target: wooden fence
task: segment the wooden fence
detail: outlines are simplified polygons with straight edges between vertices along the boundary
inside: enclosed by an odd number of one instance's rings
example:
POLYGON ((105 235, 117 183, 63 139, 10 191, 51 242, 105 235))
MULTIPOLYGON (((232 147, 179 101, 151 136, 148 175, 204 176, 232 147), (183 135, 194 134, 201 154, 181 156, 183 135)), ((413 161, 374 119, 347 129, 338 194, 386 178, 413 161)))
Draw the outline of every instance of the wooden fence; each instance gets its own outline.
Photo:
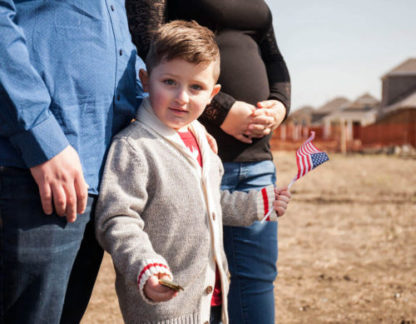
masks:
POLYGON ((355 126, 353 130, 354 133, 351 140, 343 139, 341 125, 331 126, 329 137, 325 138, 324 135, 323 127, 311 127, 295 125, 285 125, 277 129, 274 133, 271 143, 272 149, 281 150, 294 150, 302 144, 304 140, 308 138, 310 131, 315 131, 315 138, 314 142, 320 149, 333 152, 350 151, 362 151, 367 149, 388 147, 395 146, 410 145, 416 149, 416 123, 412 121, 407 122, 400 122, 373 124, 365 127, 355 126))

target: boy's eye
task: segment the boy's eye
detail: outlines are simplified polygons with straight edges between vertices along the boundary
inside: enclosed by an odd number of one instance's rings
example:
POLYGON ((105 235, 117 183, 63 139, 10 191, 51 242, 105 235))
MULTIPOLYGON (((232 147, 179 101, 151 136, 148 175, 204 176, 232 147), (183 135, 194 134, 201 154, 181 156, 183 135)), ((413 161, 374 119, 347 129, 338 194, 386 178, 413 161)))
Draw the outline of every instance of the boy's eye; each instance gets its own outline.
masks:
POLYGON ((196 91, 202 90, 202 87, 200 85, 194 84, 195 85, 191 85, 191 88, 194 90, 198 90, 196 91))
POLYGON ((167 85, 175 85, 175 81, 172 79, 167 79, 163 80, 163 84, 164 83, 167 85))

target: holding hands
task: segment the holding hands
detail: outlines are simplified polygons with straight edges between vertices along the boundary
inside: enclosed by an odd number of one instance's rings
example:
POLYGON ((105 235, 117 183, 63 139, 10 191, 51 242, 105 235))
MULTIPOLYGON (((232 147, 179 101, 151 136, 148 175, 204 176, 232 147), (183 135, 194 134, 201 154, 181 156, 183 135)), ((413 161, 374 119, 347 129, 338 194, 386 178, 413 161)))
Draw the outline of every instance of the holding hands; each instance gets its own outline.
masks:
POLYGON ((285 117, 286 109, 284 105, 279 100, 265 100, 257 103, 257 107, 242 101, 237 101, 233 104, 224 121, 221 127, 223 131, 241 141, 248 144, 252 143, 252 138, 261 138, 267 135, 279 126, 285 117))
POLYGON ((250 137, 246 135, 249 126, 252 122, 253 116, 256 110, 256 107, 252 105, 242 101, 236 101, 232 106, 227 115, 224 121, 220 127, 224 132, 234 137, 240 141, 248 144, 252 142, 250 137))

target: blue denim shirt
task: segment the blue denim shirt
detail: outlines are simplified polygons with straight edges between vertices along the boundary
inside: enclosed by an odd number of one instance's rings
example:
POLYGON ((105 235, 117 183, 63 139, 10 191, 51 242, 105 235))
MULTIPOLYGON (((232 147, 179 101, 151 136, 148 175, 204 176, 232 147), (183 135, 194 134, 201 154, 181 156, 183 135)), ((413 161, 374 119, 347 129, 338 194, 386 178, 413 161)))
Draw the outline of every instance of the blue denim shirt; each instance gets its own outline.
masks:
POLYGON ((80 156, 85 178, 90 187, 90 193, 97 193, 100 173, 108 146, 113 135, 126 125, 133 117, 142 97, 142 89, 138 79, 138 70, 145 67, 131 41, 123 0, 68 0, 62 1, 0 0, 0 166, 28 168, 49 160, 69 145, 73 146, 80 156))

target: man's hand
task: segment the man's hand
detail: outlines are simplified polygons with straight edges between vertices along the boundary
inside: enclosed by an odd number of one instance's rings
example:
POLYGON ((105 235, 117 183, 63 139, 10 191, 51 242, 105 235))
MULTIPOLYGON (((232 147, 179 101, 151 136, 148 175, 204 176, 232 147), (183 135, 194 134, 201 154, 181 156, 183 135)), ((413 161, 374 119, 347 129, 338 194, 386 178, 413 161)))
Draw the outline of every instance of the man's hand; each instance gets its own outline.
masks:
POLYGON ((256 109, 254 106, 242 101, 236 101, 232 106, 229 111, 224 121, 220 127, 226 133, 245 143, 252 143, 251 138, 247 137, 246 134, 249 125, 252 121, 252 117, 256 109))
POLYGON ((81 164, 77 153, 70 145, 60 153, 51 159, 37 166, 30 168, 31 173, 39 188, 40 196, 43 209, 46 215, 52 214, 53 210, 52 201, 56 212, 59 216, 65 216, 68 222, 75 222, 77 213, 81 214, 85 211, 88 195, 88 186, 84 179, 81 164))
POLYGON ((275 100, 265 100, 267 101, 262 101, 257 104, 258 108, 253 115, 252 121, 248 127, 247 135, 252 138, 260 138, 266 136, 280 125, 284 118, 286 113, 286 109, 284 105, 279 101, 275 100))
POLYGON ((143 288, 145 293, 146 297, 155 302, 161 302, 170 300, 179 293, 169 288, 164 286, 159 283, 159 278, 171 279, 170 277, 164 274, 157 274, 159 275, 154 275, 149 278, 143 288))

